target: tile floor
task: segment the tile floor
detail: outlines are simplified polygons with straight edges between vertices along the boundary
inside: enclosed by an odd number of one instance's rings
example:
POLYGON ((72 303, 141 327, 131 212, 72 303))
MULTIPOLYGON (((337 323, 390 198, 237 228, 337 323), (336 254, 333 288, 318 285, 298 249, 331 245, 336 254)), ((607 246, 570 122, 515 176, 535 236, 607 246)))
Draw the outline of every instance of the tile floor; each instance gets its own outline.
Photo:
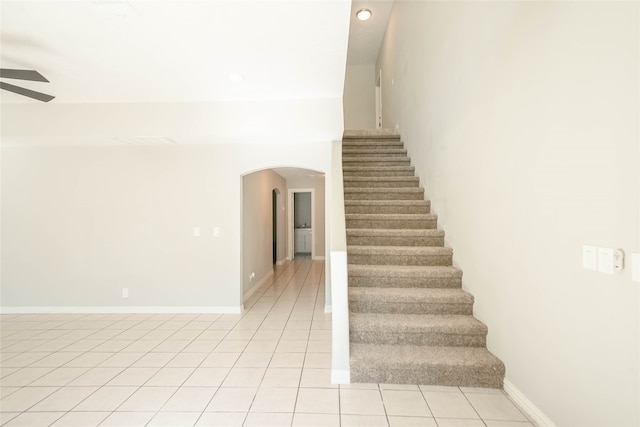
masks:
POLYGON ((266 284, 247 301, 243 315, 177 314, 74 314, 1 315, 0 404, 0 426, 76 426, 80 427, 103 426, 336 426, 527 427, 533 425, 501 390, 379 384, 330 385, 331 316, 324 313, 324 262, 301 259, 277 268, 273 280, 266 284))

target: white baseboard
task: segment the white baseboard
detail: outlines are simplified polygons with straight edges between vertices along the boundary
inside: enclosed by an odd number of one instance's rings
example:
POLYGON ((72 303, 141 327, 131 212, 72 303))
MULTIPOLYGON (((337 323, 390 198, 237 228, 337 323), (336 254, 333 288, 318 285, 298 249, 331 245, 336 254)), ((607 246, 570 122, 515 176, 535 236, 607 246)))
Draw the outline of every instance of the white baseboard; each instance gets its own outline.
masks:
POLYGON ((314 256, 313 255, 312 260, 325 260, 325 256, 314 256))
POLYGON ((263 285, 270 279, 272 278, 274 274, 273 270, 271 270, 257 282, 256 283, 251 289, 244 294, 243 298, 243 302, 246 302, 248 298, 249 298, 263 285))
POLYGON ((519 390, 511 382, 505 378, 503 384, 504 390, 507 394, 525 413, 529 418, 535 422, 538 427, 557 427, 544 413, 519 390))
POLYGON ((287 261, 287 260, 285 257, 284 259, 277 261, 276 260, 276 265, 280 266, 285 264, 287 261))
POLYGON ((0 307, 0 314, 135 314, 139 313, 160 314, 241 314, 244 306, 240 306, 19 306, 6 306, 0 307))
POLYGON ((334 384, 350 384, 350 371, 346 370, 332 369, 331 372, 331 383, 334 384))
POLYGON ((332 313, 332 305, 325 305, 324 312, 324 313, 329 314, 327 313, 332 313))

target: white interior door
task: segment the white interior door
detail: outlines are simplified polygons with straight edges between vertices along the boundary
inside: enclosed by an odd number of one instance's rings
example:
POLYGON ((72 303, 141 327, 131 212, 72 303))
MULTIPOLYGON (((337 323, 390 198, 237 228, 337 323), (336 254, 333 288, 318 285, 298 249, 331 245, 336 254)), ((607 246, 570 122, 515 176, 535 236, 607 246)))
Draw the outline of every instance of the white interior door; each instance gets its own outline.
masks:
POLYGON ((382 95, 381 80, 382 82, 381 74, 381 70, 379 70, 378 76, 376 81, 375 92, 376 119, 376 128, 381 130, 382 126, 382 95))

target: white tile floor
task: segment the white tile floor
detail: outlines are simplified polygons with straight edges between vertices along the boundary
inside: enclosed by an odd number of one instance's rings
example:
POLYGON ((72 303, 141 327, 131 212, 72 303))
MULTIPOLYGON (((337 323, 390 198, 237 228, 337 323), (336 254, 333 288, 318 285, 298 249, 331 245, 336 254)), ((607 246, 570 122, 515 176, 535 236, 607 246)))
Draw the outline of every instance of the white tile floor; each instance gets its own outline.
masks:
POLYGON ((240 315, 155 314, 1 315, 0 404, 0 425, 5 426, 173 426, 333 426, 532 427, 531 423, 501 390, 379 384, 330 385, 331 316, 324 313, 324 262, 302 259, 277 268, 274 280, 264 286, 245 304, 246 312, 240 315))

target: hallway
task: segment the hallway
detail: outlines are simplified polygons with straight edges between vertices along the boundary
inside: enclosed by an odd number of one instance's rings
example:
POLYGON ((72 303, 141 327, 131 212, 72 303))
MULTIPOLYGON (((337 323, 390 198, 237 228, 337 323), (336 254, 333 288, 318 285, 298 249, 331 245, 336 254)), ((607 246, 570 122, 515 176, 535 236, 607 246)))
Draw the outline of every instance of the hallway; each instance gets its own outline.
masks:
POLYGON ((2 315, 0 425, 5 426, 279 426, 327 426, 533 427, 501 390, 377 384, 330 385, 331 314, 324 314, 324 262, 301 258, 276 268, 273 280, 263 286, 247 301, 243 315, 152 314, 2 315))

